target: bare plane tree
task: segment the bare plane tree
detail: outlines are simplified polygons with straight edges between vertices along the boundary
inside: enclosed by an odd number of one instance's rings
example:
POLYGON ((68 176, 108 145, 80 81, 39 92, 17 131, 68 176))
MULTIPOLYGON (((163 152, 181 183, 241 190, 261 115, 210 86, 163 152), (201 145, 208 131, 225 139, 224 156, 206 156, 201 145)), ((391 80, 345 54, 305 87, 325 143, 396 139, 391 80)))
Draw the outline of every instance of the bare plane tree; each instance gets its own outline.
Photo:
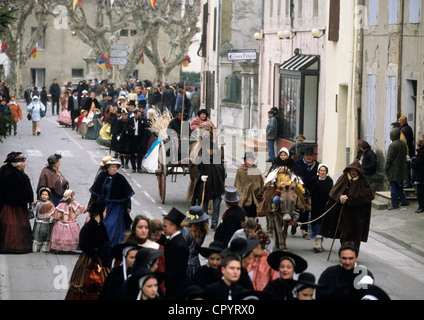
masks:
POLYGON ((42 37, 47 27, 47 13, 44 9, 42 4, 48 0, 29 0, 27 1, 8 1, 7 8, 11 10, 16 9, 15 14, 16 20, 8 25, 6 28, 2 29, 1 40, 7 43, 8 52, 9 68, 8 82, 11 88, 11 92, 15 93, 16 97, 21 97, 23 92, 22 79, 22 69, 26 62, 31 57, 31 53, 37 43, 42 37), (27 19, 31 14, 35 14, 36 24, 36 28, 27 42, 24 41, 24 37, 27 19))
MULTIPOLYGON (((155 67, 155 79, 166 78, 174 68, 178 66, 187 54, 193 38, 199 30, 197 24, 200 13, 200 0, 158 0, 155 9, 151 8, 150 0, 95 0, 84 2, 82 7, 77 6, 73 11, 72 2, 67 0, 52 0, 45 3, 47 9, 52 15, 57 17, 58 13, 55 9, 59 4, 67 8, 70 26, 81 40, 92 48, 92 63, 96 62, 97 58, 102 54, 109 59, 111 45, 116 43, 122 29, 135 26, 137 33, 128 57, 128 62, 122 70, 116 70, 115 76, 118 81, 131 78, 137 64, 141 51, 155 67), (87 6, 96 4, 96 16, 88 15, 86 11, 87 6), (165 35, 168 40, 165 44, 159 34, 165 35), (166 63, 162 60, 166 56, 166 63)), ((110 69, 106 77, 112 78, 112 73, 110 69)))

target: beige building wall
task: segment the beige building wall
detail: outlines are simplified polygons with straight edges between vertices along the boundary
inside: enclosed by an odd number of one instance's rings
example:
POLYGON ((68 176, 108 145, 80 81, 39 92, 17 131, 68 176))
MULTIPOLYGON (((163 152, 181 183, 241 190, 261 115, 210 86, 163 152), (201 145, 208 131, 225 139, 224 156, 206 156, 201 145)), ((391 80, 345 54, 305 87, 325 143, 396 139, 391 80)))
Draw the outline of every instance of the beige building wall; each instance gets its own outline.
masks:
MULTIPOLYGON (((34 59, 30 58, 23 69, 23 85, 25 89, 27 84, 32 84, 31 73, 31 69, 45 69, 45 78, 44 85, 49 87, 55 77, 58 79, 59 84, 70 81, 77 84, 81 80, 87 80, 97 78, 100 80, 105 79, 114 80, 108 77, 108 71, 105 67, 102 69, 96 66, 97 56, 92 53, 91 47, 82 42, 77 35, 73 35, 71 28, 65 29, 56 29, 53 22, 55 18, 48 16, 48 25, 45 35, 44 48, 38 47, 39 57, 34 59), (72 69, 83 69, 83 76, 72 77, 72 69), (87 64, 87 58, 91 58, 94 64, 87 64)), ((145 64, 136 64, 136 69, 138 73, 138 79, 143 80, 147 79, 153 81, 155 76, 155 68, 145 56, 145 64)), ((125 50, 129 52, 132 50, 132 44, 138 35, 131 35, 131 31, 136 28, 128 27, 128 36, 119 35, 113 42, 117 44, 125 44, 130 47, 125 50)), ((162 38, 160 52, 166 55, 169 49, 170 44, 169 37, 160 32, 158 36, 162 38)), ((30 16, 27 20, 25 28, 25 37, 30 37, 32 27, 36 27, 35 16, 30 16)), ((171 73, 167 80, 170 82, 178 82, 180 78, 180 68, 178 65, 171 73)), ((92 8, 92 15, 95 20, 95 7, 87 3, 84 7, 89 13, 92 8)), ((113 66, 118 70, 122 70, 124 66, 113 66)), ((40 90, 43 84, 37 83, 40 90)))
MULTIPOLYGON (((322 144, 320 161, 328 165, 330 175, 341 173, 346 166, 346 163, 351 161, 356 154, 356 138, 357 134, 356 129, 357 119, 354 99, 358 92, 355 93, 355 75, 354 71, 357 54, 355 50, 355 30, 354 26, 355 10, 355 5, 354 1, 342 1, 340 3, 340 20, 339 41, 326 41, 325 46, 327 63, 326 66, 326 76, 324 119, 325 123, 322 144)), ((327 5, 328 13, 330 9, 330 4, 328 0, 327 5)))
POLYGON ((373 8, 373 1, 366 0, 365 4, 369 14, 368 24, 364 30, 364 44, 363 48, 364 58, 362 96, 363 111, 361 117, 362 126, 360 134, 363 139, 368 139, 370 144, 375 148, 379 162, 379 171, 383 170, 385 157, 390 140, 389 136, 390 130, 390 123, 397 121, 400 115, 406 115, 415 135, 415 142, 423 137, 424 131, 423 122, 424 118, 423 109, 423 63, 424 59, 423 50, 423 18, 424 2, 407 0, 394 2, 397 7, 390 7, 388 1, 379 1, 377 9, 373 8), (367 110, 371 100, 369 93, 372 89, 368 81, 368 76, 375 76, 375 113, 373 118, 367 110), (414 3, 419 5, 418 9, 413 7, 414 3), (416 20, 411 20, 415 14, 416 20), (374 135, 368 132, 374 130, 374 135))
MULTIPOLYGON (((322 143, 324 134, 325 116, 324 118, 325 106, 325 89, 327 73, 326 68, 327 62, 325 42, 326 36, 319 38, 313 38, 311 31, 316 28, 324 32, 326 28, 327 6, 327 0, 293 0, 294 7, 293 11, 294 17, 292 27, 290 16, 290 1, 280 1, 273 0, 269 1, 264 1, 264 26, 262 31, 259 87, 259 101, 260 109, 259 124, 260 128, 265 129, 268 121, 267 113, 270 108, 275 107, 279 108, 280 90, 280 65, 289 59, 294 56, 295 49, 300 49, 301 54, 320 55, 320 72, 319 81, 317 127, 318 154, 318 158, 322 158, 322 143), (291 39, 281 39, 277 36, 278 32, 291 29, 293 36, 296 32, 296 36, 291 39)), ((279 146, 289 146, 295 141, 284 141, 280 140, 279 146)), ((266 139, 263 135, 262 139, 266 139)))

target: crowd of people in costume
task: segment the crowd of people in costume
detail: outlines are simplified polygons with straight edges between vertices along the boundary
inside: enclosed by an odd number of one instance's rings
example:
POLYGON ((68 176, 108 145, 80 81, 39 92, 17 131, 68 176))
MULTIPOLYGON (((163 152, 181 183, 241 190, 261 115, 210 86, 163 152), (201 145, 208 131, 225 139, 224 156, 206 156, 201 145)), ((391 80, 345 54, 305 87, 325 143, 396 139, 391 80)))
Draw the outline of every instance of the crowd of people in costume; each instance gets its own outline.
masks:
MULTIPOLYGON (((135 193, 130 184, 118 169, 132 167, 132 172, 149 173, 148 157, 160 137, 154 120, 165 116, 166 128, 176 131, 176 141, 181 144, 182 121, 189 125, 189 132, 202 129, 211 134, 216 127, 209 119, 207 110, 196 110, 194 94, 187 96, 184 86, 173 89, 169 85, 138 83, 122 87, 117 94, 106 82, 87 87, 81 82, 77 89, 65 88, 55 109, 59 124, 73 129, 85 139, 91 139, 110 148, 111 154, 101 160, 99 170, 89 190, 91 197, 86 206, 80 204, 69 182, 60 171, 61 154, 53 154, 47 160, 48 164, 41 172, 34 197, 32 186, 25 172, 26 158, 19 152, 9 153, 0 172, 0 252, 5 253, 52 252, 75 252, 80 254, 70 279, 66 299, 141 300, 209 299, 214 300, 262 299, 273 300, 315 299, 319 300, 390 299, 377 285, 371 271, 359 280, 354 272, 361 243, 367 242, 373 193, 365 168, 368 161, 360 158, 370 150, 366 144, 360 144, 364 149, 335 182, 329 176, 329 167, 316 161, 316 152, 302 144, 306 137, 300 135, 292 148, 282 148, 271 161, 268 172, 260 173, 253 152, 245 152, 243 164, 237 171, 233 186, 227 186, 221 150, 213 138, 204 150, 208 154, 195 164, 187 195, 191 205, 186 213, 173 207, 162 220, 150 219, 138 214, 132 215, 131 199, 135 193), (293 236, 299 227, 302 237, 315 240, 313 252, 324 252, 323 238, 340 239, 341 245, 338 253, 340 264, 325 270, 316 281, 315 276, 307 271, 308 261, 272 240, 271 214, 284 214, 282 191, 291 187, 299 200, 288 222, 293 236), (89 215, 81 229, 76 218, 87 211, 89 215), (206 246, 204 239, 213 231, 213 242, 206 246), (261 227, 258 217, 266 217, 267 227, 261 227), (227 209, 221 215, 220 208, 222 201, 227 209), (32 230, 29 221, 33 217, 34 225, 32 230), (202 265, 201 257, 208 262, 202 265)), ((40 135, 37 123, 33 128, 33 135, 40 135)), ((422 152, 414 163, 422 162, 422 152)), ((393 150, 393 159, 400 152, 393 150)), ((399 130, 394 129, 395 141, 399 130)), ((376 161, 368 155, 367 160, 376 161)))

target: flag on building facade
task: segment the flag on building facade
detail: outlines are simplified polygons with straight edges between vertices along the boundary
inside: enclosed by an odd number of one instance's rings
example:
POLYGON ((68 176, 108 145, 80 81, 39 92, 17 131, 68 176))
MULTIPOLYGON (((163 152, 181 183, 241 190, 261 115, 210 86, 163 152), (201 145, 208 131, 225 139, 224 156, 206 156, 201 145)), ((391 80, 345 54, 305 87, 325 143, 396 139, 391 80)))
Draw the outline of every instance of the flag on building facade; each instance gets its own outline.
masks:
POLYGON ((188 55, 182 60, 181 64, 182 62, 183 67, 188 67, 189 65, 190 62, 191 64, 191 59, 188 55))
POLYGON ((82 5, 81 4, 82 0, 73 0, 73 11, 75 11, 76 3, 78 2, 80 7, 82 8, 82 5))
POLYGON ((155 7, 157 0, 150 0, 151 4, 153 9, 155 9, 155 7))
POLYGON ((6 42, 2 42, 1 47, 1 49, 0 53, 6 53, 4 54, 8 55, 8 51, 6 42))
POLYGON ((97 65, 98 67, 103 68, 105 65, 107 61, 103 54, 100 54, 102 55, 98 58, 97 65))
POLYGON ((35 59, 35 58, 39 57, 39 54, 36 47, 31 51, 31 57, 35 59))
POLYGON ((140 55, 138 60, 139 64, 144 64, 144 51, 142 51, 140 55))

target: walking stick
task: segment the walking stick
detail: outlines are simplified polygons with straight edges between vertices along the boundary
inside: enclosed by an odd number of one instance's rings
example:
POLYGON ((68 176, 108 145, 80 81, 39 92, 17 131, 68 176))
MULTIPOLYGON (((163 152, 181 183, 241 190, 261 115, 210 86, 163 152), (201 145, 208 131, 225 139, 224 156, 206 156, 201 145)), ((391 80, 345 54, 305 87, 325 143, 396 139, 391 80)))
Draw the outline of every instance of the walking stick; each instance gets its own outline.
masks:
POLYGON ((342 204, 342 208, 341 208, 339 216, 338 221, 334 235, 330 249, 329 254, 327 258, 327 260, 328 262, 332 251, 332 250, 335 240, 338 230, 340 224, 341 218, 343 212, 344 204, 342 204))
POLYGON ((205 191, 206 182, 208 178, 208 176, 202 176, 201 178, 204 183, 203 184, 203 188, 202 197, 201 206, 203 210, 204 197, 205 191))

